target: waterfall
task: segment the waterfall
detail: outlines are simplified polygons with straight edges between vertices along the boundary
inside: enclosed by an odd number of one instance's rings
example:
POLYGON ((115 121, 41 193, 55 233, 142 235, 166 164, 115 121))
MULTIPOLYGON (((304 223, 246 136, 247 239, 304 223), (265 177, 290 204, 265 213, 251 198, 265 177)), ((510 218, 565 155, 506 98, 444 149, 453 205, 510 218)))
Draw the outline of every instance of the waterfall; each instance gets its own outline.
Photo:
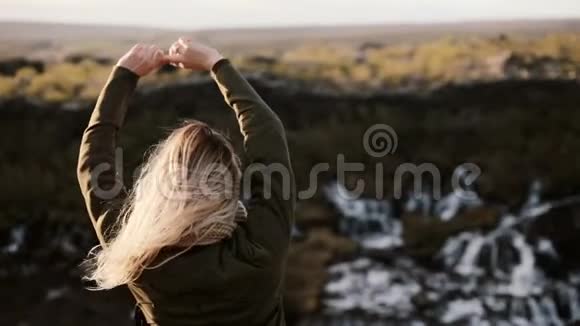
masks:
MULTIPOLYGON (((338 263, 329 267, 330 279, 324 290, 323 305, 328 316, 343 316, 351 312, 371 316, 377 320, 388 320, 405 324, 422 323, 426 324, 495 325, 561 325, 580 320, 580 274, 571 273, 567 279, 555 279, 547 276, 538 263, 538 256, 547 257, 558 263, 559 256, 550 239, 544 238, 529 239, 526 224, 556 208, 580 203, 580 195, 552 201, 543 201, 541 196, 542 184, 534 181, 527 199, 519 210, 501 216, 495 228, 487 231, 477 230, 462 232, 448 238, 434 257, 444 268, 438 271, 424 267, 406 255, 398 255, 389 263, 363 258, 338 263)), ((387 250, 403 246, 401 217, 393 215, 392 205, 387 201, 351 198, 341 185, 335 183, 326 187, 326 195, 341 214, 339 225, 340 232, 365 246, 387 250)), ((438 201, 422 193, 409 195, 403 206, 406 211, 445 221, 451 221, 464 210, 487 205, 479 196, 463 197, 457 192, 452 192, 438 201)), ((329 320, 325 325, 340 325, 329 320)))
POLYGON ((363 248, 372 249, 386 249, 399 247, 403 245, 402 234, 402 226, 400 221, 393 216, 391 204, 389 202, 369 199, 355 199, 340 183, 334 183, 324 188, 325 193, 328 199, 334 204, 341 214, 341 218, 339 222, 339 230, 342 235, 348 236, 360 243, 363 248))
POLYGON ((487 240, 483 236, 476 234, 472 234, 469 240, 464 253, 455 268, 455 271, 459 274, 463 275, 467 275, 480 274, 482 270, 476 265, 476 261, 482 248, 487 240))
POLYGON ((19 225, 10 230, 9 243, 2 247, 0 251, 9 254, 15 254, 19 252, 24 244, 26 233, 26 227, 23 225, 19 225))
POLYGON ((565 291, 567 292, 569 305, 570 309, 570 320, 573 321, 580 321, 580 301, 578 296, 578 292, 577 288, 571 287, 565 287, 565 291))
POLYGON ((518 233, 513 237, 513 247, 518 250, 520 263, 514 267, 511 276, 511 281, 509 285, 509 293, 516 297, 526 297, 533 294, 537 291, 537 286, 539 281, 535 265, 535 257, 531 246, 527 243, 522 235, 518 233))

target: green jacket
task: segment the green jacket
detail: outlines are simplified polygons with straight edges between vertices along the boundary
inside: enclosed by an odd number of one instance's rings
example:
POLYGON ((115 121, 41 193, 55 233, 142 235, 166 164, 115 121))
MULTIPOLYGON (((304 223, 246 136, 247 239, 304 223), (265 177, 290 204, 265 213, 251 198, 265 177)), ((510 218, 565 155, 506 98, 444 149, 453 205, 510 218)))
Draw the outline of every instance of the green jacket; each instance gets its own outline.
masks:
MULTIPOLYGON (((226 102, 236 114, 244 141, 246 156, 257 172, 251 174, 251 195, 247 204, 248 220, 238 225, 232 237, 211 245, 195 247, 158 268, 144 271, 136 283, 128 286, 149 323, 165 326, 182 325, 285 325, 282 301, 282 287, 295 204, 295 187, 284 129, 278 117, 227 60, 222 60, 213 67, 212 76, 218 85, 226 102)), ((138 82, 138 76, 123 67, 115 67, 98 100, 82 139, 77 170, 79 182, 91 220, 101 244, 106 242, 107 230, 116 220, 125 193, 115 160, 118 134, 124 120, 128 102, 138 82)), ((174 249, 166 248, 161 255, 171 254, 174 249)))

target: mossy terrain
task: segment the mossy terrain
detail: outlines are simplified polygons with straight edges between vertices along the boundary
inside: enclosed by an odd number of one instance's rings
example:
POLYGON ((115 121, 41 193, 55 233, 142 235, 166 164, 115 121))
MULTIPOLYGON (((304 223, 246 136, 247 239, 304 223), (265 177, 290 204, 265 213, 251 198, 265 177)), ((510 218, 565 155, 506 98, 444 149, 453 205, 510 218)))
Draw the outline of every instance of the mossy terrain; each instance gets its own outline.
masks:
MULTIPOLYGON (((580 68, 580 34, 564 33, 535 38, 519 38, 502 35, 495 37, 448 37, 422 43, 365 43, 357 47, 338 43, 307 44, 283 50, 263 50, 231 56, 232 60, 243 70, 256 74, 282 80, 293 80, 296 87, 310 89, 324 89, 354 94, 402 91, 406 92, 428 90, 446 85, 498 80, 559 79, 575 80, 580 68)), ((110 59, 96 58, 89 55, 71 54, 64 61, 50 63, 41 71, 25 66, 8 75, 0 75, 0 98, 27 97, 46 102, 90 101, 96 97, 110 70, 110 59)), ((182 71, 174 72, 170 69, 170 73, 163 73, 147 78, 148 83, 159 86, 170 84, 189 74, 182 71)))
POLYGON ((449 83, 462 83, 478 81, 510 79, 551 78, 576 78, 580 61, 580 39, 578 34, 559 34, 535 39, 523 39, 513 38, 503 35, 493 38, 459 38, 449 37, 418 44, 398 43, 394 44, 366 43, 357 48, 337 45, 306 45, 281 54, 279 59, 275 56, 269 56, 245 58, 241 61, 254 69, 271 71, 275 74, 306 81, 324 81, 343 90, 398 88, 420 89, 426 87, 435 87, 449 83), (528 66, 543 60, 542 66, 534 67, 528 66))

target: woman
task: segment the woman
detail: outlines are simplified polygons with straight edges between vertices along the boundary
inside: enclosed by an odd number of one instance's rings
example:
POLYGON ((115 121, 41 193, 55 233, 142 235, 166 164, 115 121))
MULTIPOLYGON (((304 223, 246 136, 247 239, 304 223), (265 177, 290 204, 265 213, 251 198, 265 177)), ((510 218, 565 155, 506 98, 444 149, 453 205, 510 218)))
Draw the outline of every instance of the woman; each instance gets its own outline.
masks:
POLYGON ((152 325, 285 325, 281 291, 294 208, 294 184, 284 129, 279 119, 230 63, 212 48, 179 38, 166 55, 156 46, 137 45, 119 60, 100 96, 83 136, 78 165, 78 177, 88 210, 101 245, 94 250, 84 264, 88 269, 87 279, 96 282, 96 289, 107 289, 126 284, 134 296, 146 323, 152 325), (185 69, 210 71, 226 102, 236 113, 244 140, 245 155, 253 167, 253 173, 244 177, 250 186, 246 207, 239 200, 242 171, 239 160, 230 143, 223 135, 201 122, 189 122, 178 128, 154 148, 143 167, 132 191, 126 197, 122 186, 121 167, 117 166, 117 135, 123 123, 129 100, 139 79, 168 62, 185 69))

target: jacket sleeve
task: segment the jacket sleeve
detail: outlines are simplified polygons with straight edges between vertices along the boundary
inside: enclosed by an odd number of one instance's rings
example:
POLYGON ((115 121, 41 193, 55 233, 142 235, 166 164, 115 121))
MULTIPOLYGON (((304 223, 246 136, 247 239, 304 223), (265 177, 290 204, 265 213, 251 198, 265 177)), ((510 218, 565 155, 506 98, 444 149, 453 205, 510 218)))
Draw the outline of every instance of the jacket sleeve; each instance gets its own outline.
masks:
POLYGON ((216 82, 226 102, 235 112, 244 141, 245 154, 248 160, 247 165, 243 172, 243 178, 241 189, 244 198, 248 200, 248 224, 252 238, 273 251, 286 250, 289 243, 295 203, 295 184, 284 127, 278 117, 234 67, 225 59, 215 64, 212 70, 212 76, 216 82))
POLYGON ((117 66, 113 70, 98 99, 88 125, 84 132, 81 143, 78 161, 77 172, 78 179, 88 212, 100 242, 104 243, 107 229, 114 223, 127 190, 123 187, 122 150, 117 148, 117 141, 119 130, 123 123, 127 109, 127 104, 136 87, 138 80, 138 76, 126 68, 117 66))

